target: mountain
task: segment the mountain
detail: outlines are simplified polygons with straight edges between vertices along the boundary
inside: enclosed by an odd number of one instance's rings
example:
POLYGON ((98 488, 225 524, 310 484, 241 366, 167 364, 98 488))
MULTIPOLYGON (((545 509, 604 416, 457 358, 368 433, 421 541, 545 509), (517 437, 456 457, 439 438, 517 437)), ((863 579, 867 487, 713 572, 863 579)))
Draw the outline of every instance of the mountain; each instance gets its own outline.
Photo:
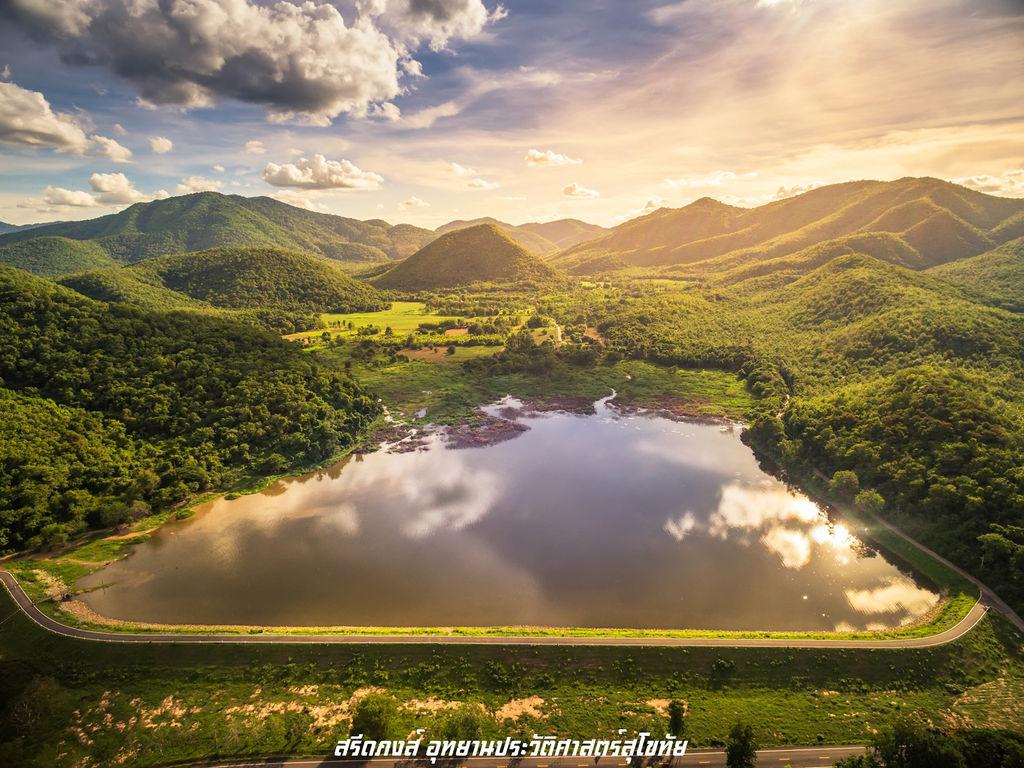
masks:
POLYGON ((452 231, 443 235, 391 269, 372 281, 377 287, 405 290, 420 290, 458 286, 478 282, 549 282, 557 279, 559 273, 527 250, 496 225, 487 223, 452 231))
POLYGON ((482 224, 491 224, 503 230, 529 250, 539 255, 550 254, 572 246, 583 241, 595 238, 608 231, 604 228, 574 219, 565 219, 542 223, 528 223, 521 225, 512 225, 490 217, 484 217, 471 220, 456 220, 437 228, 436 232, 441 234, 482 224))
POLYGON ((945 264, 928 270, 929 274, 958 288, 967 295, 983 303, 1024 314, 1024 236, 1004 244, 998 248, 977 256, 945 264))
POLYGON ((365 221, 308 211, 263 196, 254 198, 205 192, 131 205, 121 212, 85 221, 53 223, 0 235, 0 261, 41 274, 61 274, 96 267, 99 254, 105 254, 109 264, 126 264, 157 256, 225 246, 256 246, 301 251, 345 262, 384 262, 410 255, 436 236, 431 231, 406 225, 393 226, 381 220, 365 221))
POLYGON ((552 263, 579 275, 622 264, 628 267, 664 267, 687 276, 725 271, 799 253, 828 241, 841 248, 843 238, 860 237, 862 243, 882 248, 882 253, 899 253, 895 262, 919 269, 979 254, 1024 233, 1024 200, 992 197, 948 182, 929 178, 907 178, 892 182, 860 181, 827 186, 752 209, 738 208, 705 197, 680 209, 662 209, 625 223, 598 238, 572 246, 553 258, 552 263), (880 240, 866 236, 884 234, 880 240))
POLYGON ((0 235, 8 233, 36 227, 39 224, 17 225, 0 221, 0 235))
POLYGON ((60 280, 63 284, 95 299, 131 303, 151 308, 205 306, 226 309, 273 309, 294 312, 334 312, 371 311, 385 308, 388 304, 374 288, 354 280, 324 260, 298 252, 273 248, 223 247, 150 259, 129 266, 72 275, 60 280))

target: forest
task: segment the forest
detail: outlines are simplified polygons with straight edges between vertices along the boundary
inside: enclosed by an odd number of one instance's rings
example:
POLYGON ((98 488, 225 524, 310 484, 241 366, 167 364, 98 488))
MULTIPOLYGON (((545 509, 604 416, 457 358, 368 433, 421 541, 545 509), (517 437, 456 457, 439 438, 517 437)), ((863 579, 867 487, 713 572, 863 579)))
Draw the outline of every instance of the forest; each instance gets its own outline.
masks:
POLYGON ((87 526, 108 526, 170 507, 205 490, 225 487, 241 477, 254 474, 272 475, 318 464, 351 447, 377 415, 380 407, 342 372, 329 370, 275 335, 238 320, 183 311, 149 312, 130 305, 100 303, 18 269, 0 268, 0 378, 5 415, 0 432, 0 550, 58 545, 87 526))

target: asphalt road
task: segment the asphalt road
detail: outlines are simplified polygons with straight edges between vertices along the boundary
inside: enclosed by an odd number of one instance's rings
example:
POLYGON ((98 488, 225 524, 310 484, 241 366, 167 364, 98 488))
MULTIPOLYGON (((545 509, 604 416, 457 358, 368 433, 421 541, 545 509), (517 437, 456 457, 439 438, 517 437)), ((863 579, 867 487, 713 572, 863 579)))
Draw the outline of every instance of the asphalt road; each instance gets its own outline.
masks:
MULTIPOLYGON (((816 746, 812 747, 781 747, 758 751, 758 766, 766 768, 831 768, 838 759, 865 752, 864 746, 816 746)), ((298 758, 294 759, 208 763, 197 763, 189 768, 319 768, 358 768, 363 765, 369 768, 431 768, 429 761, 408 761, 380 760, 360 761, 333 759, 298 758)), ((469 758, 455 762, 437 762, 437 768, 565 768, 595 768, 594 759, 580 758, 531 758, 512 763, 491 758, 469 758)), ((684 757, 658 764, 664 768, 726 768, 725 753, 720 750, 692 750, 684 757)), ((621 768, 630 765, 624 761, 606 757, 596 764, 596 768, 621 768)))
POLYGON ((617 646, 678 647, 759 647, 859 649, 882 648, 927 648, 948 643, 968 633, 986 614, 988 606, 980 600, 957 625, 941 633, 926 637, 880 640, 847 638, 821 639, 804 638, 794 639, 764 637, 746 638, 684 637, 611 637, 591 636, 581 637, 539 636, 392 635, 272 634, 194 634, 173 632, 133 633, 109 632, 68 626, 48 616, 40 611, 9 572, 0 570, 0 579, 20 609, 34 622, 45 630, 68 637, 84 640, 121 643, 236 644, 280 643, 285 644, 439 644, 482 645, 617 646))

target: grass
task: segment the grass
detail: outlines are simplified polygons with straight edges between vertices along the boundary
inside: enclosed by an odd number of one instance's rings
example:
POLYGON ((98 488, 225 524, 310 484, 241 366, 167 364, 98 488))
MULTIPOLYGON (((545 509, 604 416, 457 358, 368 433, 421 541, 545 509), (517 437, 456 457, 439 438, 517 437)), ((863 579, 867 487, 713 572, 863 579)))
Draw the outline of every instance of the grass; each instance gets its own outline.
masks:
MULTIPOLYGON (((394 301, 388 310, 372 312, 362 312, 338 314, 328 313, 320 315, 324 325, 333 336, 350 337, 356 335, 357 329, 373 325, 377 326, 382 330, 390 326, 396 336, 403 336, 415 332, 421 323, 438 323, 456 318, 449 315, 441 315, 428 312, 425 303, 410 301, 394 301), (334 327, 336 325, 346 326, 349 322, 353 323, 354 329, 334 327)), ((324 330, 315 330, 292 334, 285 338, 292 339, 321 336, 324 330)))
POLYGON ((1001 620, 986 620, 970 636, 940 648, 896 651, 730 649, 383 646, 191 646, 88 643, 51 635, 29 623, 2 593, 0 603, 0 699, 9 702, 0 721, 0 764, 17 765, 148 766, 217 757, 278 754, 324 755, 347 730, 352 702, 371 689, 382 689, 402 702, 400 731, 421 727, 436 735, 440 708, 462 701, 484 706, 488 734, 556 733, 566 737, 611 736, 617 728, 663 730, 666 722, 658 708, 673 697, 688 704, 687 735, 696 747, 720 744, 737 718, 753 721, 764 745, 860 742, 899 715, 922 721, 992 725, 1024 716, 1024 671, 1018 643, 1001 620), (533 708, 516 719, 499 719, 498 713, 531 708, 507 704, 526 700, 533 708))

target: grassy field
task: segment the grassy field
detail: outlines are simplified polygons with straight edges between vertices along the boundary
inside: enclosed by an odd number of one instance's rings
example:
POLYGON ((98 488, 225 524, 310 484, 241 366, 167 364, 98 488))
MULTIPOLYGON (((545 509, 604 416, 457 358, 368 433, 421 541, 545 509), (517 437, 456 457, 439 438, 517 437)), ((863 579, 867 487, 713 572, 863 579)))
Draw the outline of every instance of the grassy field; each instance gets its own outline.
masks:
POLYGON ((1016 642, 1000 619, 988 619, 965 639, 941 648, 907 651, 782 651, 762 649, 687 649, 395 646, 129 646, 75 641, 44 633, 15 610, 5 592, 0 598, 0 689, 0 765, 148 766, 204 757, 283 753, 324 755, 347 730, 352 704, 369 690, 383 690, 402 702, 403 728, 434 728, 448 708, 463 701, 485 707, 488 731, 494 734, 556 733, 565 736, 609 736, 618 728, 664 730, 663 707, 676 697, 688 704, 687 735, 697 747, 721 743, 735 719, 753 721, 765 745, 859 742, 899 715, 939 724, 1010 726, 1024 722, 1024 662, 1016 642))
MULTIPOLYGON (((421 323, 439 323, 446 320, 457 319, 452 316, 429 313, 423 302, 405 301, 394 301, 388 310, 373 312, 365 312, 338 314, 322 314, 321 318, 325 326, 333 335, 345 337, 355 336, 359 328, 375 325, 382 329, 390 326, 396 336, 415 332, 421 323), (338 326, 346 326, 350 322, 354 325, 353 329, 338 326)), ((321 336, 323 329, 293 334, 285 337, 291 339, 321 336)))

